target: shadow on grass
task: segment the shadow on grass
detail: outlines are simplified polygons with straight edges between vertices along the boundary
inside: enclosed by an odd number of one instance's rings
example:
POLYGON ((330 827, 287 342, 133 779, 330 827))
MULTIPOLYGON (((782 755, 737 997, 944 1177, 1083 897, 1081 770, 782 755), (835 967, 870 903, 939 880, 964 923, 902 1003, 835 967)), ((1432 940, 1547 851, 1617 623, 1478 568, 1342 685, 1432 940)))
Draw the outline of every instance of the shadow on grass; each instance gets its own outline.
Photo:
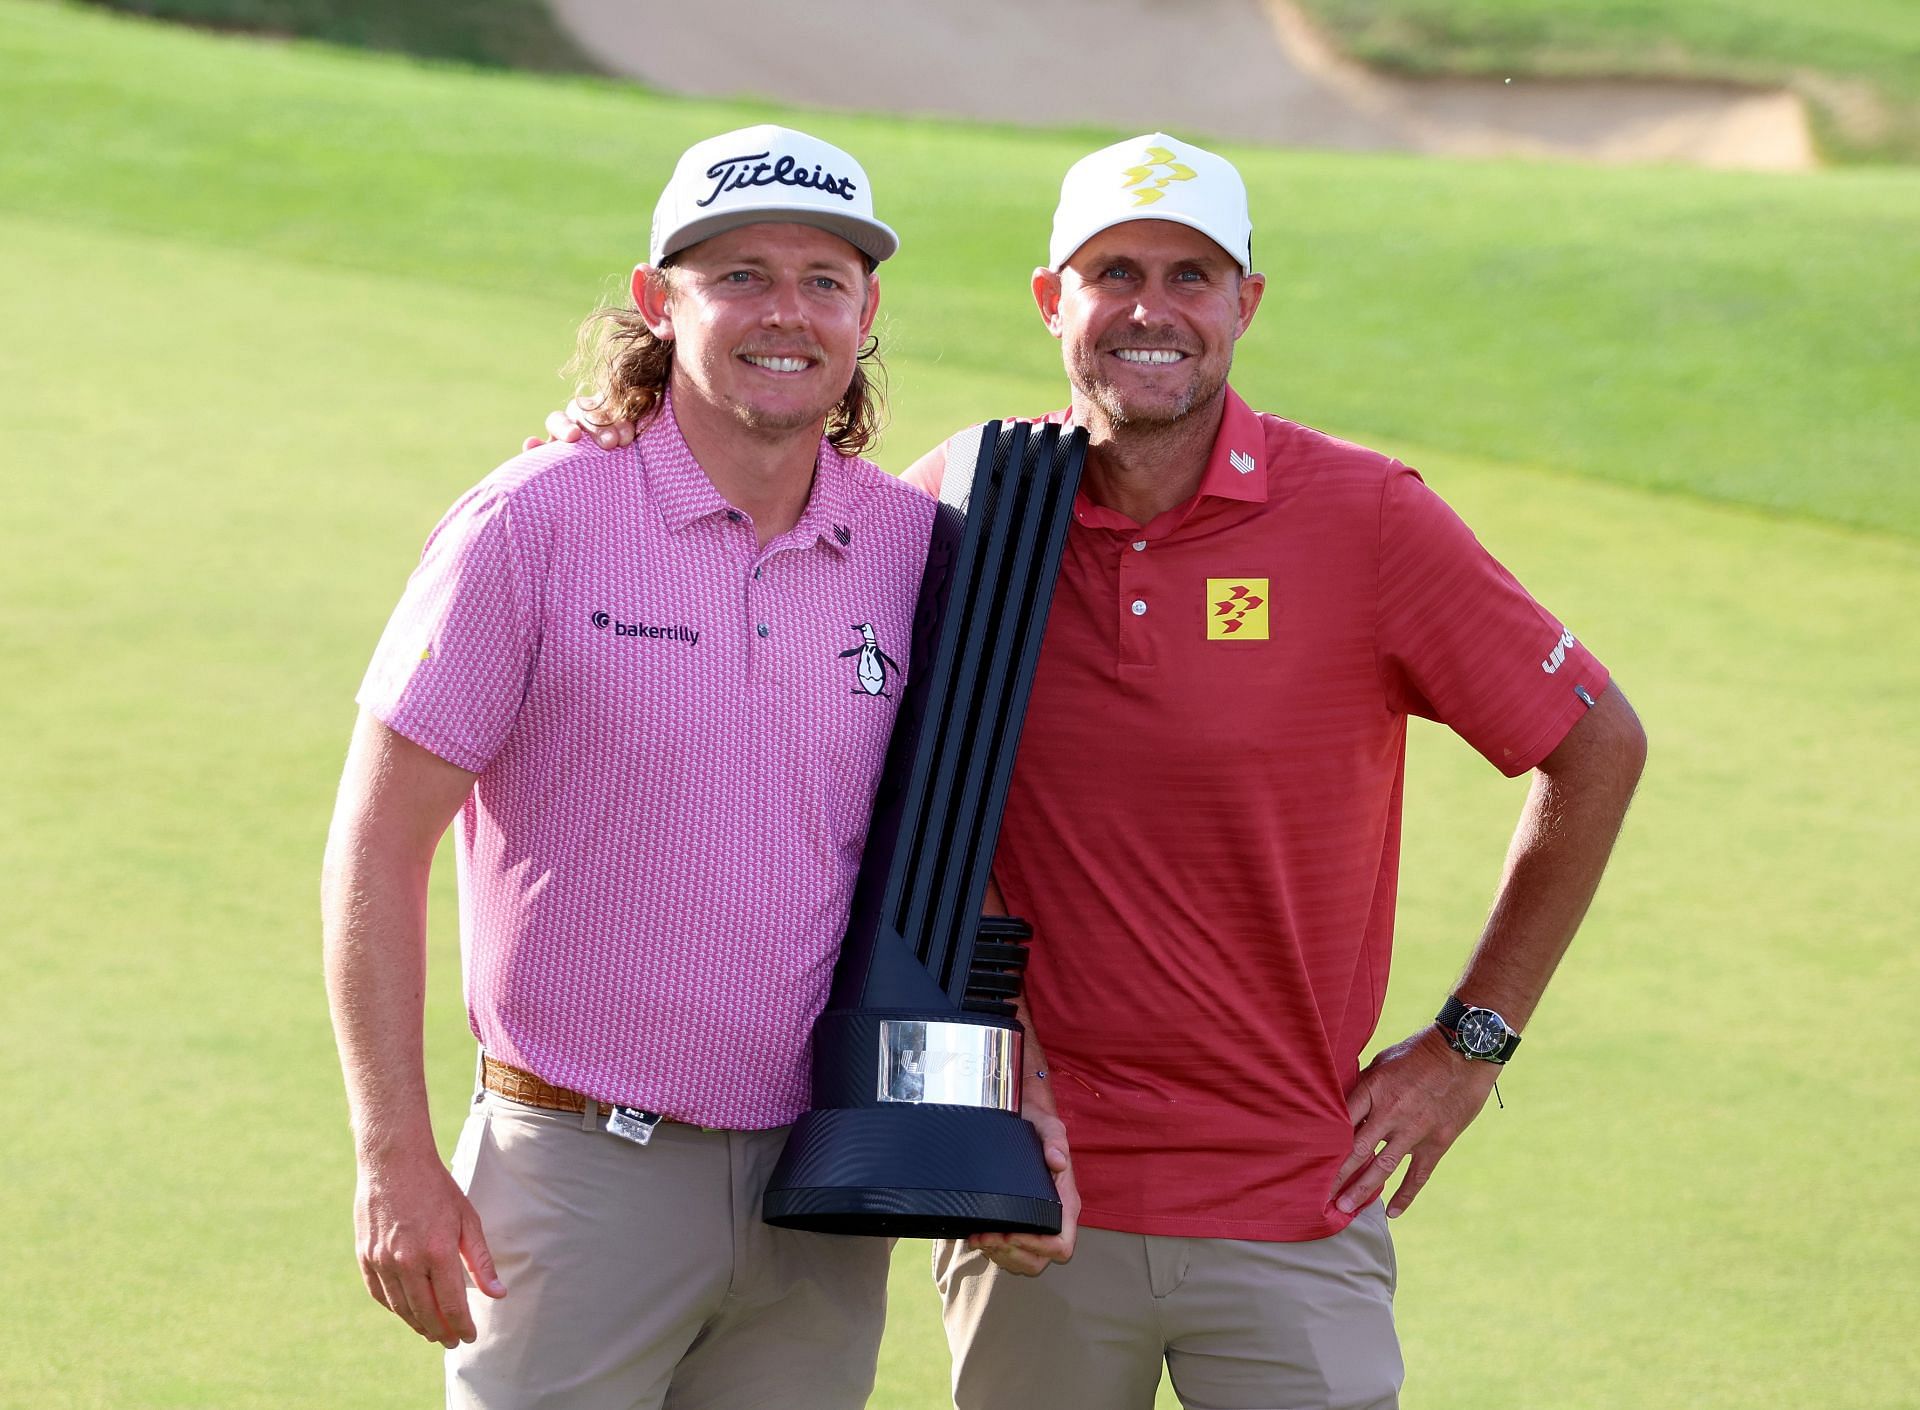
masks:
POLYGON ((555 24, 543 0, 466 0, 456 5, 427 4, 416 0, 84 0, 88 4, 217 31, 273 38, 310 38, 353 47, 388 51, 490 67, 552 72, 597 73, 601 69, 555 24))

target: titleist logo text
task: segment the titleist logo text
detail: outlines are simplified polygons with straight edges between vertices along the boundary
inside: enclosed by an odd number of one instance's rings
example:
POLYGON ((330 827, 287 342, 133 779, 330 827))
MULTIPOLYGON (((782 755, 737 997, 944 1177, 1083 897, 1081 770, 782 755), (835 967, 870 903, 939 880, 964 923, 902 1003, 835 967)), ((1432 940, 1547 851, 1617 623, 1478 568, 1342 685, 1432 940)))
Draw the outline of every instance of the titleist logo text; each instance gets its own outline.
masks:
POLYGON ((825 173, 817 163, 810 169, 799 166, 791 156, 783 156, 771 163, 764 160, 770 153, 764 151, 725 158, 709 167, 705 174, 716 183, 709 196, 695 203, 701 207, 708 206, 726 191, 777 184, 822 191, 852 202, 857 186, 852 180, 825 173))

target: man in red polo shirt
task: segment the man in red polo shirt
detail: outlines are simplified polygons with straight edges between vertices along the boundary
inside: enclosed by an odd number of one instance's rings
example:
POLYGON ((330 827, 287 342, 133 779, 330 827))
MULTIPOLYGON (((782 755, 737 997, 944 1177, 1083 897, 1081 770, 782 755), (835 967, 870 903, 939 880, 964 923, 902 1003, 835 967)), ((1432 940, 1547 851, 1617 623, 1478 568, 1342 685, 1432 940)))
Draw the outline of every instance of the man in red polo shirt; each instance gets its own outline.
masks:
MULTIPOLYGON (((1164 1363, 1185 1405, 1376 1410, 1396 1405, 1402 1369, 1392 1315, 1394 1264, 1386 1219, 1405 1210, 1487 1098, 1596 889, 1645 758, 1641 726, 1604 666, 1494 560, 1415 472, 1397 461, 1249 407, 1226 383, 1234 346, 1261 304, 1245 187, 1231 163, 1162 133, 1096 151, 1068 172, 1034 298, 1063 351, 1073 402, 1051 418, 1085 426, 1091 443, 1005 813, 994 875, 1007 907, 1036 927, 1024 1003, 1028 1034, 1024 1111, 1065 1117, 1081 1203, 1077 1238, 983 1237, 935 1250, 960 1407, 1148 1410, 1164 1363), (1442 720, 1505 774, 1535 773, 1487 924, 1434 1024, 1358 1066, 1383 1006, 1394 921, 1407 717, 1442 720), (1396 1168, 1411 1161, 1387 1207, 1377 1200, 1396 1168)), ((905 478, 937 493, 944 446, 914 465, 905 478)), ((631 436, 576 404, 570 413, 612 446, 631 436)), ((558 412, 548 430, 570 440, 581 432, 558 412)))
MULTIPOLYGON (((1008 908, 1036 927, 1025 998, 1030 1035, 1026 1106, 1065 1117, 1082 1205, 1073 1256, 1042 1278, 1021 1277, 1070 1252, 1054 1240, 989 1237, 936 1250, 959 1406, 1149 1408, 1164 1360, 1184 1404, 1356 1410, 1396 1405, 1402 1368, 1390 1310, 1395 1270, 1385 1219, 1407 1208, 1484 1101, 1584 913, 1611 849, 1645 756, 1642 729, 1603 665, 1491 557, 1416 473, 1392 459, 1248 407, 1226 383, 1233 350, 1260 306, 1245 188, 1231 163, 1161 133, 1094 152, 1066 175, 1046 267, 1033 273, 1033 294, 1073 384, 1066 418, 1092 439, 1006 809, 994 875, 1008 908), (1505 774, 1536 773, 1488 922, 1437 1022, 1358 1067, 1386 992, 1394 914, 1408 716, 1444 721, 1505 774), (1377 1199, 1395 1168, 1412 1164, 1384 1212, 1377 1199)), ((906 478, 937 491, 945 448, 914 465, 906 478)))

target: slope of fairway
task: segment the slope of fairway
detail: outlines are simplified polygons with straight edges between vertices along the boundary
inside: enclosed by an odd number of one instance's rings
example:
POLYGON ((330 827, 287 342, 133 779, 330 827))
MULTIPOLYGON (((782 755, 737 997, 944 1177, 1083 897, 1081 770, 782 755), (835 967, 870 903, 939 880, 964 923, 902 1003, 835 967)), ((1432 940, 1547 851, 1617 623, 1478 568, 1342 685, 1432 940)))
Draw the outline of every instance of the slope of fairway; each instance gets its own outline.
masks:
MULTIPOLYGON (((1920 328, 1912 291, 1920 285, 1920 173, 1864 170, 1791 177, 1239 152, 1261 217, 1254 250, 1273 280, 1264 333, 1245 353, 1239 381, 1303 421, 1902 532, 1920 534, 1920 481, 1909 469, 1920 428, 1920 328)), ((256 46, 51 6, 0 0, 0 122, 0 210, 200 240, 213 245, 551 298, 580 313, 642 247, 656 176, 688 141, 765 112, 649 98, 614 86, 429 70, 319 48, 256 46)), ((886 275, 897 349, 959 368, 1051 378, 1054 356, 1034 334, 1023 274, 1042 256, 1053 191, 1084 139, 833 117, 815 125, 863 155, 905 245, 886 275)))
MULTIPOLYGON (((356 680, 426 529, 552 402, 573 321, 645 231, 644 191, 683 142, 748 114, 643 101, 596 85, 550 85, 211 40, 54 8, 0 3, 0 427, 0 729, 1 1021, 23 1110, 6 1145, 0 1406, 316 1410, 432 1404, 437 1360, 368 1301, 351 1263, 351 1152, 318 980, 314 873, 356 680)), ((1655 756, 1610 882, 1503 1091, 1399 1229, 1409 1410, 1674 1410, 1910 1406, 1920 1361, 1905 1321, 1920 1218, 1898 1192, 1915 1155, 1920 1086, 1904 1035, 1920 989, 1912 937, 1920 676, 1907 620, 1920 580, 1919 501, 1897 476, 1914 444, 1897 283, 1870 271, 1916 203, 1915 185, 1882 174, 1798 183, 1252 156, 1257 198, 1290 229, 1262 246, 1280 286, 1245 348, 1242 384, 1258 399, 1377 440, 1411 459, 1611 664, 1649 723, 1655 756), (1882 525, 1867 533, 1639 487, 1646 428, 1598 426, 1552 392, 1630 319, 1614 304, 1705 281, 1748 335, 1676 323, 1666 367, 1694 390, 1664 403, 1664 432, 1698 451, 1671 486, 1882 525), (1396 346, 1440 318, 1475 320, 1474 298, 1445 284, 1472 268, 1510 314, 1550 293, 1531 353, 1463 339, 1431 368, 1396 346), (1645 268, 1581 290, 1608 241, 1624 242, 1645 268), (1402 202, 1401 239, 1370 229, 1361 204, 1402 202), (1772 249, 1759 216, 1785 224, 1805 250, 1772 249), (1444 313, 1396 317, 1411 287, 1444 313)), ((1058 371, 1018 288, 1057 170, 1083 142, 838 121, 820 126, 874 158, 909 250, 889 273, 897 412, 890 464, 964 420, 1059 399, 1058 371)), ((1521 792, 1436 730, 1413 741, 1401 947, 1382 1039, 1424 1022, 1478 923, 1521 792)), ((877 1408, 938 1406, 946 1366, 918 1244, 901 1247, 877 1408)), ((436 875, 428 1035, 435 1114, 449 1143, 468 1081, 446 865, 436 875)))
POLYGON ((1572 76, 1654 75, 1721 78, 1760 83, 1793 83, 1813 98, 1844 148, 1913 160, 1920 152, 1920 15, 1907 0, 1839 0, 1814 6, 1795 0, 1691 0, 1665 5, 1623 4, 1616 0, 1303 0, 1351 54, 1363 61, 1410 73, 1572 76))

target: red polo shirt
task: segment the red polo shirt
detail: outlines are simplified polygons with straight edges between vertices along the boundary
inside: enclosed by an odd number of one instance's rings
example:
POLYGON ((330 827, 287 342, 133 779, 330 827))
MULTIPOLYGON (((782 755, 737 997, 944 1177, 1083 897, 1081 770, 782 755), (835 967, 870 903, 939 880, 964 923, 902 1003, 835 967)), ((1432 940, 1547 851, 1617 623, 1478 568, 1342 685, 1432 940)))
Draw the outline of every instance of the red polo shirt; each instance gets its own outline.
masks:
MULTIPOLYGON (((1027 1001, 1072 1143, 1087 1225, 1150 1234, 1283 1240, 1324 1238, 1348 1222, 1327 1204, 1328 1188, 1353 1139, 1344 1101, 1382 1008, 1393 932, 1407 715, 1443 720, 1508 775, 1538 764, 1607 685, 1608 673, 1484 549, 1414 471, 1392 459, 1247 407, 1232 391, 1198 494, 1143 527, 1082 497, 1076 503, 1000 839, 996 876, 1010 909, 1036 925, 1027 1001)), ((937 455, 909 475, 937 484, 937 455)))

